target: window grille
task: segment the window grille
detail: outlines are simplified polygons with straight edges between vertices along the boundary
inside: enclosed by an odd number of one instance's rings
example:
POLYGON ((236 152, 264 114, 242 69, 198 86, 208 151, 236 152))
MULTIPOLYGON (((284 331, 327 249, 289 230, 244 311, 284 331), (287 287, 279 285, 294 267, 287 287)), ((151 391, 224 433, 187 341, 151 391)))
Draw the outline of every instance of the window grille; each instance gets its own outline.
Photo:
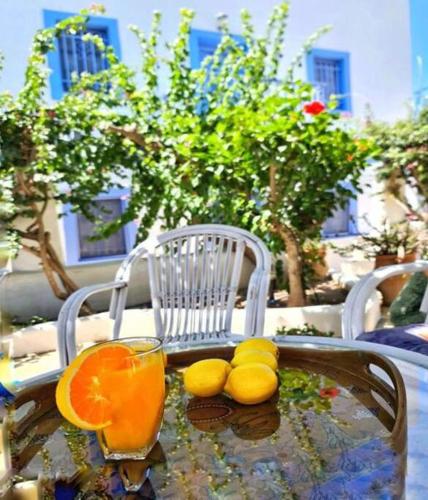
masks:
POLYGON ((342 73, 342 64, 340 60, 316 57, 314 60, 314 71, 315 81, 319 94, 319 99, 325 103, 329 100, 331 95, 341 95, 344 91, 342 83, 343 78, 342 73))
MULTIPOLYGON (((94 241, 88 239, 96 233, 95 228, 95 223, 89 220, 80 213, 77 216, 79 239, 80 257, 81 260, 99 257, 103 257, 121 255, 125 255, 127 251, 124 227, 107 238, 94 241)), ((109 200, 99 200, 95 201, 95 207, 92 209, 93 215, 104 222, 108 222, 116 219, 122 214, 122 205, 120 199, 113 199, 109 200)))
MULTIPOLYGON (((62 90, 68 91, 72 85, 72 73, 79 75, 85 72, 93 74, 103 70, 107 68, 108 64, 104 54, 99 50, 93 42, 83 40, 84 33, 80 32, 76 34, 63 33, 58 38, 58 43, 60 59, 62 90)), ((94 35, 98 35, 103 41, 105 45, 108 45, 108 34, 107 29, 97 28, 89 28, 87 32, 94 35)))

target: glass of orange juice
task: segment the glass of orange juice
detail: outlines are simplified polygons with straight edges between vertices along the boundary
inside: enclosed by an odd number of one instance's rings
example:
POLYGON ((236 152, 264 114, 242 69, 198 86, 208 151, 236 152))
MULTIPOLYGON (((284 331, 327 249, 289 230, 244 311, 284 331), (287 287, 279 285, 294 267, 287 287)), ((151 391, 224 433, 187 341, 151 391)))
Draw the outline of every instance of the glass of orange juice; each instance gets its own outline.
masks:
POLYGON ((156 338, 142 337, 143 338, 121 339, 110 343, 119 343, 132 349, 132 353, 116 367, 112 367, 107 357, 104 367, 102 358, 99 365, 102 383, 105 388, 102 395, 111 402, 111 424, 97 431, 98 439, 106 459, 145 459, 157 441, 161 426, 164 408, 165 390, 165 384, 164 361, 161 340, 156 338))
POLYGON ((85 350, 69 363, 59 380, 56 389, 56 401, 58 409, 64 418, 76 426, 86 430, 97 431, 100 444, 107 459, 145 459, 158 439, 163 415, 165 392, 165 380, 164 359, 161 339, 149 337, 135 337, 99 343, 85 350))

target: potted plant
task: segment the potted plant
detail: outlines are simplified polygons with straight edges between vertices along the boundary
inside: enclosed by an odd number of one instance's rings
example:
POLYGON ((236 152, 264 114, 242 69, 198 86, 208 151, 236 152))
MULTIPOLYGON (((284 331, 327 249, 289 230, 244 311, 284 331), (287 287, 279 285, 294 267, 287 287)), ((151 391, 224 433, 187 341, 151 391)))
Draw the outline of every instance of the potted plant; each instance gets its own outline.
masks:
MULTIPOLYGON (((341 255, 346 255, 355 250, 363 252, 365 257, 369 259, 374 259, 374 265, 375 269, 386 266, 412 262, 416 260, 416 253, 419 242, 415 233, 408 222, 390 223, 385 220, 380 228, 372 226, 368 220, 365 220, 372 230, 370 234, 362 235, 357 242, 344 248, 339 249, 334 247, 341 255)), ((403 274, 389 278, 381 283, 378 288, 382 293, 384 305, 390 305, 400 291, 408 279, 408 275, 403 274)))

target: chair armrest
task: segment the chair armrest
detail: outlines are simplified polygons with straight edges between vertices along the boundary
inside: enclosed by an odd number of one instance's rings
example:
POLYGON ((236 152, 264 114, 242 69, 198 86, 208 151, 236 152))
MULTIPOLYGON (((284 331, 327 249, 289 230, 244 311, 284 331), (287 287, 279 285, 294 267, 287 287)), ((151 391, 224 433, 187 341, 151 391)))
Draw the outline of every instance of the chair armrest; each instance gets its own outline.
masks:
POLYGON ((346 300, 342 318, 342 336, 347 339, 351 340, 357 337, 359 334, 364 332, 365 312, 366 302, 379 284, 383 281, 393 276, 410 273, 428 271, 428 261, 418 261, 413 263, 396 265, 383 267, 377 269, 363 277, 351 290, 346 300))
POLYGON ((261 282, 264 274, 264 271, 260 269, 253 272, 250 278, 247 290, 245 314, 245 321, 244 334, 247 336, 256 336, 261 334, 257 330, 257 326, 258 306, 260 294, 261 290, 260 289, 261 282))
POLYGON ((110 290, 115 290, 126 289, 127 283, 123 281, 115 281, 108 283, 88 286, 80 289, 73 293, 64 303, 59 314, 57 326, 57 330, 58 346, 59 350, 61 367, 64 368, 76 355, 76 328, 75 323, 82 304, 91 296, 98 293, 110 290))
POLYGON ((10 272, 7 268, 0 268, 0 282, 7 276, 10 272))
MULTIPOLYGON (((426 314, 428 314, 428 286, 427 286, 421 303, 420 310, 422 312, 426 314)), ((427 318, 428 320, 428 315, 427 318)))

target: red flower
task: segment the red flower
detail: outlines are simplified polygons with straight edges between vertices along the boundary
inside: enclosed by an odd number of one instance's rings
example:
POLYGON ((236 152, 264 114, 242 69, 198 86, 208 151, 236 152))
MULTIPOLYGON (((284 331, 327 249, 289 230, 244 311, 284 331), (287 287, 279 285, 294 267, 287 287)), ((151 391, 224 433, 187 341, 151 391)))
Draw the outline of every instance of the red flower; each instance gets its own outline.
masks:
POLYGON ((325 398, 333 398, 337 397, 340 393, 340 389, 335 387, 331 387, 333 388, 323 388, 319 390, 319 393, 320 397, 325 398))
POLYGON ((305 112, 312 115, 317 115, 324 111, 325 110, 325 106, 322 102, 318 101, 314 101, 312 102, 304 105, 304 112, 305 112))

